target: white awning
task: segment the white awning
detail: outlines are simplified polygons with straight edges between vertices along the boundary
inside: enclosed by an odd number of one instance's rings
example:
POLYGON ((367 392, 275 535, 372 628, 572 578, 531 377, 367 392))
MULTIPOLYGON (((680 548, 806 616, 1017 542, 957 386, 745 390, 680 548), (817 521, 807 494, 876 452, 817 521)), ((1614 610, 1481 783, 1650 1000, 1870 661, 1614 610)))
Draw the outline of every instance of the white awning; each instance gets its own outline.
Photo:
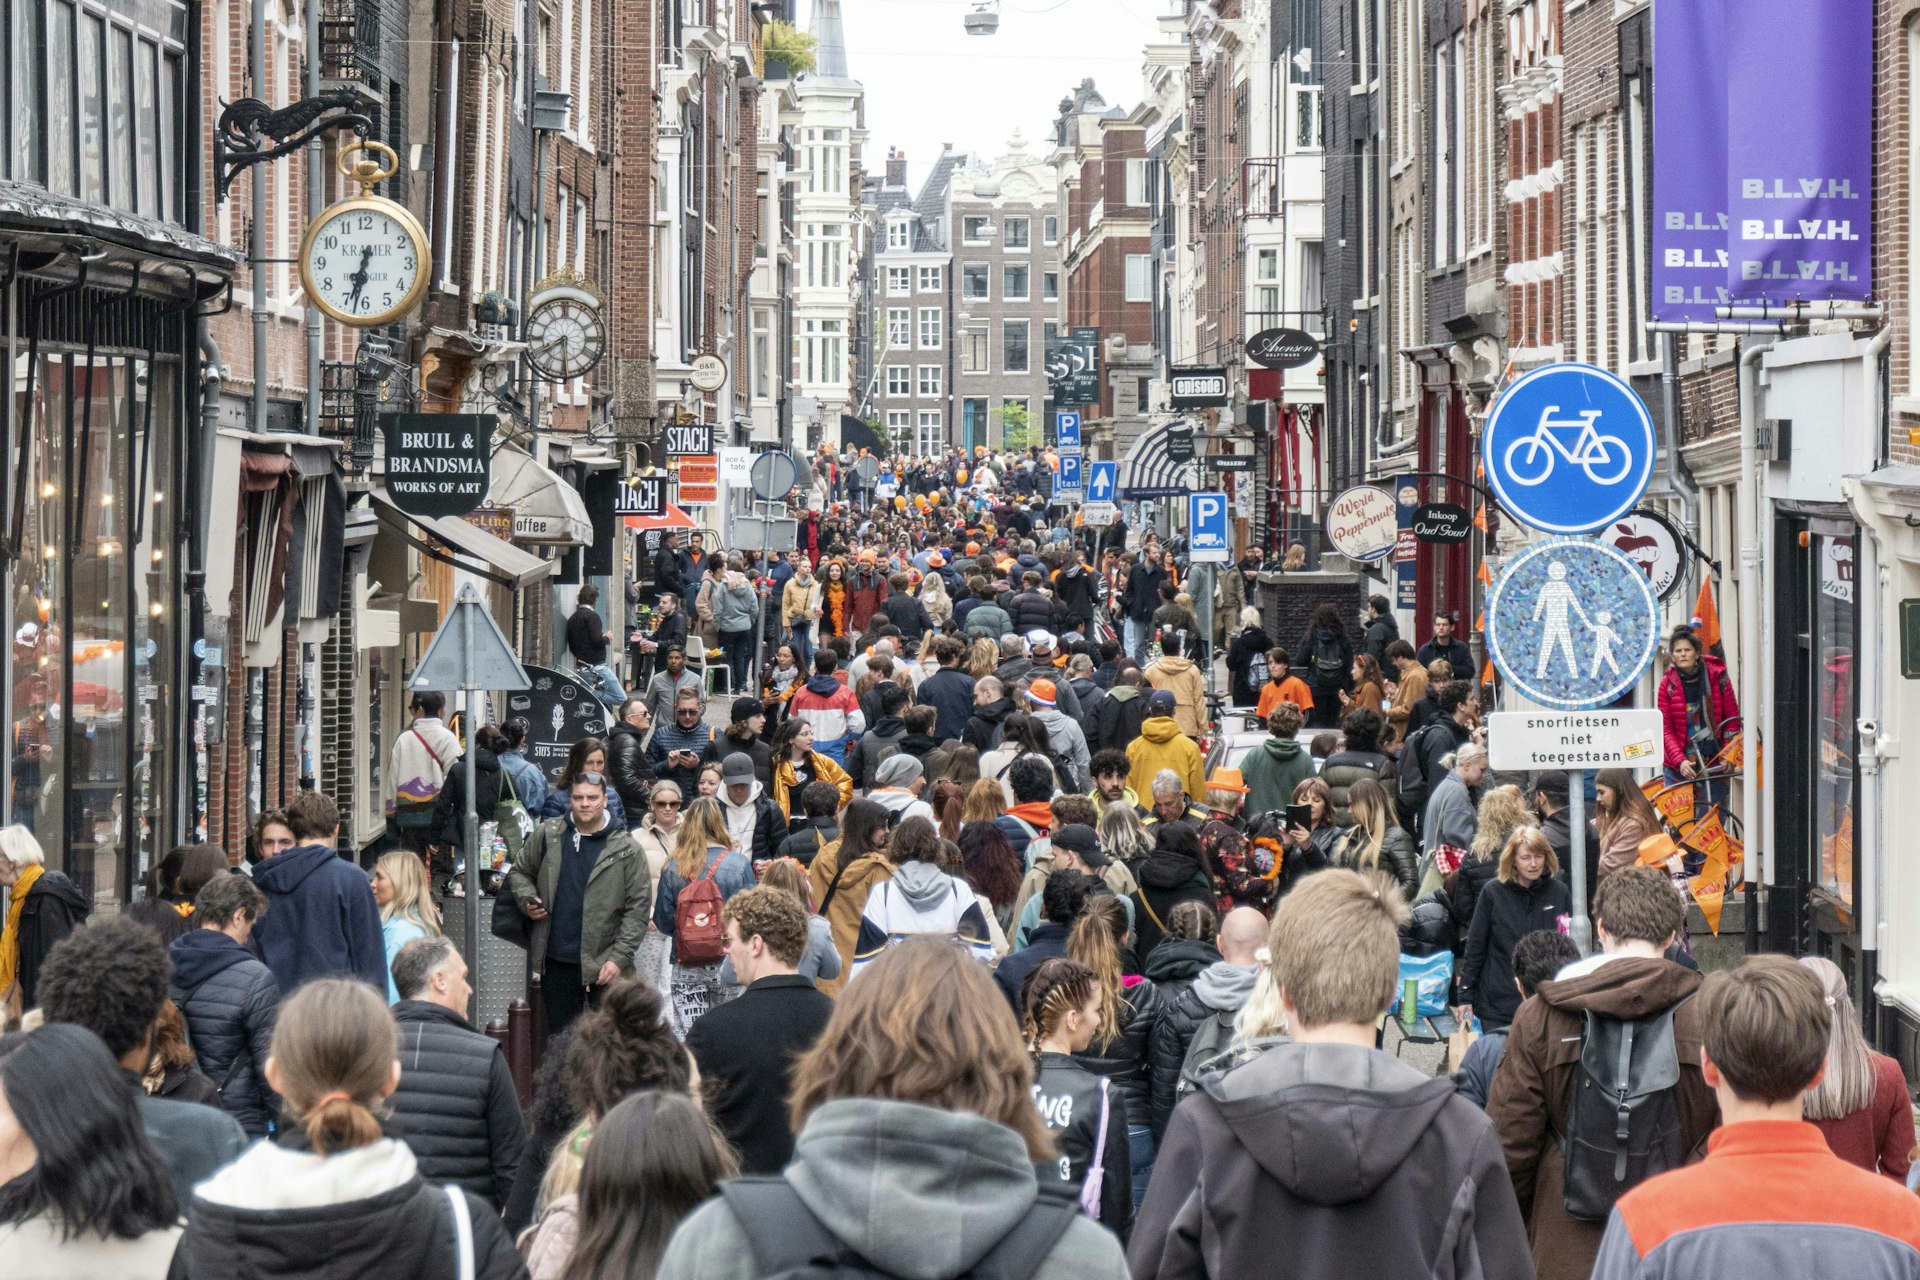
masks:
POLYGON ((537 545, 581 546, 593 541, 591 518, 579 493, 559 475, 521 450, 503 446, 495 451, 492 460, 489 506, 513 509, 515 542, 537 545))
POLYGON ((385 486, 376 486, 371 495, 378 515, 383 523, 427 552, 497 583, 518 589, 551 577, 556 562, 547 561, 498 538, 459 517, 422 517, 407 513, 394 504, 385 486), (433 538, 453 549, 450 557, 414 538, 409 527, 431 534, 433 538))

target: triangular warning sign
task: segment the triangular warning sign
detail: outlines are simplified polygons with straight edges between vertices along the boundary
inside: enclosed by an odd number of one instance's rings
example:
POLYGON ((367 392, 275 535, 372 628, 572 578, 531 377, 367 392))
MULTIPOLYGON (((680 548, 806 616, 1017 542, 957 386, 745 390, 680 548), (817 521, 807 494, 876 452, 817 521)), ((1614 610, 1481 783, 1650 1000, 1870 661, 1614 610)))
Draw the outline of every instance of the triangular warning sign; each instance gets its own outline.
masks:
POLYGON ((531 681, 491 614, 486 610, 471 582, 463 587, 457 602, 409 680, 409 687, 416 690, 459 691, 465 690, 514 691, 531 688, 531 681))

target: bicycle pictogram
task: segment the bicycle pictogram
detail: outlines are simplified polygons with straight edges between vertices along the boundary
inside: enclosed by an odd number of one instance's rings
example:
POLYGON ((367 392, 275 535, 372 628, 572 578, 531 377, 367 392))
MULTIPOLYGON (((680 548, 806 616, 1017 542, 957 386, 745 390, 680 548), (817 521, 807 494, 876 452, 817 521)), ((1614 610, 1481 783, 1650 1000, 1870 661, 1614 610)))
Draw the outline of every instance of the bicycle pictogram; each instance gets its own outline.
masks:
POLYGON ((1511 483, 1528 487, 1539 485, 1552 477, 1560 459, 1583 470, 1593 484, 1604 487, 1615 485, 1624 479, 1633 466, 1633 451, 1626 441, 1601 433, 1596 424, 1604 410, 1584 410, 1571 417, 1554 417, 1562 411, 1560 405, 1547 405, 1533 433, 1514 440, 1506 449, 1503 460, 1511 483), (1571 447, 1561 439, 1568 432, 1576 433, 1571 447))

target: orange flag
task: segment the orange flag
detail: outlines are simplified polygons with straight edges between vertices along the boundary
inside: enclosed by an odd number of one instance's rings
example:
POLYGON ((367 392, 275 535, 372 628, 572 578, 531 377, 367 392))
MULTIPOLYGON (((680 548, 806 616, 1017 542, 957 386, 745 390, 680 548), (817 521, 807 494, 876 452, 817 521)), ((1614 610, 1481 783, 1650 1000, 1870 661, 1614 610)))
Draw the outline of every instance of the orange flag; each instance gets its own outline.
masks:
POLYGON ((1485 613, 1483 611, 1476 617, 1475 628, 1476 633, 1484 633, 1486 629, 1485 613))
POLYGON ((1658 777, 1642 784, 1643 792, 1668 822, 1676 826, 1683 826, 1692 820, 1695 804, 1693 784, 1685 784, 1669 787, 1658 777))
POLYGON ((1729 837, 1722 824, 1719 808, 1715 805, 1683 836, 1683 844, 1703 854, 1709 863, 1720 863, 1723 867, 1731 863, 1728 846, 1729 837))
POLYGON ((1480 683, 1484 686, 1495 684, 1496 678, 1494 665, 1490 659, 1484 663, 1480 683))
POLYGON ((1486 534, 1488 529, 1486 506, 1483 502, 1477 507, 1473 522, 1475 526, 1481 533, 1486 534))
POLYGON ((1735 736, 1723 746, 1713 762, 1716 766, 1723 766, 1730 771, 1737 771, 1742 768, 1744 759, 1744 733, 1735 736))
POLYGON ((1721 864, 1709 861, 1700 875, 1689 879, 1688 886, 1714 936, 1718 934, 1724 906, 1726 867, 1721 864))
POLYGON ((1703 581, 1692 612, 1695 628, 1704 649, 1718 656, 1722 642, 1721 629, 1710 577, 1703 581))
POLYGON ((1477 572, 1477 576, 1482 585, 1491 586, 1493 582, 1493 576, 1489 564, 1482 559, 1477 572))

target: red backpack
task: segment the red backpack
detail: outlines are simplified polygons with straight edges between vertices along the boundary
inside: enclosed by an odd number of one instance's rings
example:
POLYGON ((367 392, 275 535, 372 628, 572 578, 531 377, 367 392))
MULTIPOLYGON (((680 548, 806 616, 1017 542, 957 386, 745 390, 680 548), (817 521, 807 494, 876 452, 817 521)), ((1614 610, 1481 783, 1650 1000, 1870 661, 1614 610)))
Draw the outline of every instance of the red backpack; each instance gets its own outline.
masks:
POLYGON ((723 897, 713 878, 719 862, 715 860, 703 873, 680 890, 675 899, 674 941, 676 963, 690 967, 718 964, 725 956, 724 929, 722 918, 723 897))

